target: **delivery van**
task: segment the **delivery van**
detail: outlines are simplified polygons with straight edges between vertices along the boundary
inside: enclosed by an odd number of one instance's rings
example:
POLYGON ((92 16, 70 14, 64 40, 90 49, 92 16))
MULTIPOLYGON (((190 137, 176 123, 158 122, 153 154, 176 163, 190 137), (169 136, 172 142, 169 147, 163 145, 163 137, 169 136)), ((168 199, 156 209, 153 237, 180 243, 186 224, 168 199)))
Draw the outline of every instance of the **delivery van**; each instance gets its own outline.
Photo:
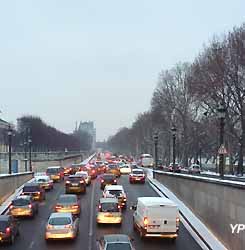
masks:
POLYGON ((135 230, 139 231, 140 236, 141 238, 146 237, 156 237, 169 238, 174 240, 177 238, 179 229, 179 214, 177 205, 173 202, 167 198, 161 197, 138 197, 136 205, 131 207, 135 211, 133 215, 133 226, 135 230))
POLYGON ((153 157, 149 154, 142 154, 140 157, 140 163, 141 167, 153 167, 154 165, 154 161, 153 157))

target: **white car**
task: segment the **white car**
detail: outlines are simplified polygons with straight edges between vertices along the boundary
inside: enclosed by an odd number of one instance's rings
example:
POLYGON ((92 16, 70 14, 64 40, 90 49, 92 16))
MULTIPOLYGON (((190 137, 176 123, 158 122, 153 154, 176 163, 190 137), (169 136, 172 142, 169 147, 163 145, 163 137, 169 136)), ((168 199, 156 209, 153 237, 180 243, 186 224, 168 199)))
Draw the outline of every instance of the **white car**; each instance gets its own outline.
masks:
POLYGON ((53 180, 51 180, 49 176, 45 175, 37 175, 39 176, 35 176, 35 178, 34 182, 37 183, 46 190, 50 190, 53 189, 53 180))
POLYGON ((75 175, 77 175, 81 176, 85 179, 86 185, 90 185, 91 183, 91 176, 87 173, 89 172, 83 171, 78 171, 78 173, 77 171, 75 175))
POLYGON ((52 213, 50 216, 46 225, 45 238, 46 240, 55 239, 75 239, 77 236, 79 229, 79 219, 71 214, 72 213, 52 213))
POLYGON ((106 185, 103 192, 103 197, 106 198, 110 198, 114 197, 118 198, 119 204, 122 208, 124 208, 126 207, 127 197, 122 185, 106 185))
POLYGON ((200 174, 201 172, 201 170, 200 165, 197 164, 193 164, 189 167, 188 172, 188 173, 193 174, 200 174))
POLYGON ((129 164, 125 164, 121 166, 120 169, 120 173, 123 174, 130 174, 131 172, 131 168, 129 164))

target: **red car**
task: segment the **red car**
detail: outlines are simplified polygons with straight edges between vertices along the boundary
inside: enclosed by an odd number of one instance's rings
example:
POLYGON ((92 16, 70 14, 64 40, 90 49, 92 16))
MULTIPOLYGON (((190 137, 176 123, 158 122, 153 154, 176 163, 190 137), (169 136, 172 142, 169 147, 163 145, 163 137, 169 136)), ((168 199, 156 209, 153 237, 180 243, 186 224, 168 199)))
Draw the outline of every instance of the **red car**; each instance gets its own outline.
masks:
POLYGON ((143 183, 144 185, 146 176, 143 170, 141 169, 132 169, 131 175, 130 173, 129 176, 129 181, 131 184, 134 183, 143 183))

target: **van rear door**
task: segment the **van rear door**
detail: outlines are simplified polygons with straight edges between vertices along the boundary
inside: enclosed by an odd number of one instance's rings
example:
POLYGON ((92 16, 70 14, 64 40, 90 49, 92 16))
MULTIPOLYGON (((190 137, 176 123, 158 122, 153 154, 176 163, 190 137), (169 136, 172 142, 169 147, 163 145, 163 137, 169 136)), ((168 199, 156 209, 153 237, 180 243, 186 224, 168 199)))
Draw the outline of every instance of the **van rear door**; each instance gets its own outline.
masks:
POLYGON ((177 232, 176 219, 178 216, 178 210, 176 206, 162 205, 158 205, 160 206, 152 207, 148 207, 147 210, 147 220, 148 218, 147 232, 153 232, 151 233, 158 232, 164 233, 173 232, 177 232))

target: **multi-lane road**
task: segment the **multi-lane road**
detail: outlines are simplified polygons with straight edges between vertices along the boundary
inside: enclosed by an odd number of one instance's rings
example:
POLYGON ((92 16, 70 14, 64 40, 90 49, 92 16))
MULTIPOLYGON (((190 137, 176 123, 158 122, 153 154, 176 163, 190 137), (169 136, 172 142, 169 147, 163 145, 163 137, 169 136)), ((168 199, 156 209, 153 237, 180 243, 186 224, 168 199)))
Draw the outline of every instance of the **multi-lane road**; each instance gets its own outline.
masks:
POLYGON ((136 249, 137 250, 165 250, 163 249, 170 250, 179 249, 184 250, 201 249, 181 223, 180 226, 179 236, 175 243, 164 239, 140 239, 138 233, 133 230, 132 221, 132 212, 129 208, 130 204, 134 203, 139 196, 158 196, 148 183, 144 184, 129 184, 127 175, 120 177, 119 184, 123 185, 128 197, 128 207, 123 214, 123 222, 121 226, 110 226, 112 225, 98 227, 96 224, 96 213, 98 201, 102 194, 98 180, 94 180, 91 185, 87 189, 87 193, 80 196, 81 206, 82 211, 80 219, 79 233, 78 238, 74 241, 58 241, 46 243, 44 237, 45 225, 59 195, 64 193, 64 183, 55 184, 55 187, 53 191, 47 192, 45 201, 41 203, 40 202, 39 213, 35 219, 21 219, 20 224, 20 235, 12 246, 6 245, 0 247, 6 250, 47 250, 57 250, 55 249, 64 250, 68 249, 77 250, 97 250, 96 242, 103 234, 117 233, 121 233, 129 235, 134 239, 133 243, 136 249))

